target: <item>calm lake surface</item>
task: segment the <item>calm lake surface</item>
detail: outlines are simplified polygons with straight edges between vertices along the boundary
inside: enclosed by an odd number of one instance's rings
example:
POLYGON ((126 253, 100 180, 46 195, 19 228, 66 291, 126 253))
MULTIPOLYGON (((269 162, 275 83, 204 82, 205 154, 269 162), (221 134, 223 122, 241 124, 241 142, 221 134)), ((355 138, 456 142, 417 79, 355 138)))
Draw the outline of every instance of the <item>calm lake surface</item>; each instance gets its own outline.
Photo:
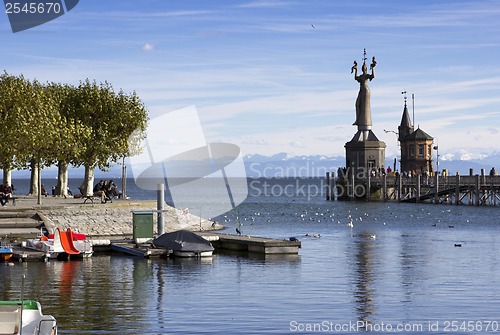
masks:
MULTIPOLYGON (((90 259, 70 262, 20 263, 13 266, 0 265, 1 299, 17 299, 20 295, 22 274, 26 275, 24 297, 41 301, 44 313, 54 315, 58 320, 60 334, 354 334, 365 332, 411 334, 471 334, 500 333, 500 234, 500 208, 445 205, 351 202, 325 202, 323 194, 268 194, 258 191, 259 184, 254 184, 248 199, 238 207, 243 234, 273 237, 286 240, 293 235, 303 241, 299 255, 264 257, 233 254, 217 254, 211 259, 194 260, 156 259, 150 260, 116 254, 95 256, 90 259), (353 220, 354 228, 347 227, 349 215, 353 220), (321 234, 320 238, 307 237, 306 234, 321 234)), ((227 232, 234 233, 237 222, 235 211, 217 218, 227 227, 227 232)), ((154 199, 155 194, 136 190, 130 180, 127 194, 134 198, 154 199)), ((282 188, 287 185, 298 185, 295 179, 267 180, 282 188)), ((299 179, 300 184, 320 186, 320 179, 299 179)), ((14 181, 19 194, 24 187, 22 181, 14 181)))

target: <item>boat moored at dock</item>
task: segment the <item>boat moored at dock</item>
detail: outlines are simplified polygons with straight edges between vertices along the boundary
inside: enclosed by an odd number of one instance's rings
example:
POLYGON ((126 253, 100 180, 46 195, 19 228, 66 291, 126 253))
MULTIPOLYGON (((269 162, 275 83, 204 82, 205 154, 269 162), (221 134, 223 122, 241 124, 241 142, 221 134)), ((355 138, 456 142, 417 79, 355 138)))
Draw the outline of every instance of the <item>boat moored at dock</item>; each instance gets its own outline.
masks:
POLYGON ((0 262, 6 262, 10 260, 13 255, 13 249, 11 245, 10 244, 6 244, 2 242, 0 242, 0 262))

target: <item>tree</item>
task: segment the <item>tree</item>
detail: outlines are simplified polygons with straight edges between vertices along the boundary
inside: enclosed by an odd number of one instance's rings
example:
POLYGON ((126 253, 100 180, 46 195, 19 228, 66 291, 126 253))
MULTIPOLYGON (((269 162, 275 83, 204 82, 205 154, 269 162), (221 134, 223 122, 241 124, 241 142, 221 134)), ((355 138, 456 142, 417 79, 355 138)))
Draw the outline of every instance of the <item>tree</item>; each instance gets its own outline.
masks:
POLYGON ((0 132, 3 138, 3 144, 0 151, 0 166, 4 174, 3 183, 7 183, 11 184, 10 175, 10 171, 15 167, 14 160, 21 147, 19 143, 19 125, 22 124, 24 119, 23 114, 25 109, 24 96, 27 92, 27 81, 21 76, 12 76, 5 71, 0 77, 0 132))
POLYGON ((39 174, 42 168, 53 164, 55 160, 55 156, 58 150, 58 135, 61 118, 54 99, 54 95, 50 94, 46 87, 35 80, 32 82, 26 82, 23 98, 20 104, 21 108, 16 125, 17 129, 16 133, 17 137, 18 147, 16 151, 15 164, 20 168, 31 168, 31 173, 30 194, 39 194, 40 187, 39 182, 41 177, 39 174))
POLYGON ((82 135, 82 149, 77 157, 71 162, 76 166, 84 165, 85 169, 85 175, 83 185, 83 190, 86 194, 90 194, 93 186, 95 168, 106 169, 112 164, 129 153, 128 137, 136 131, 138 137, 144 136, 147 125, 147 109, 137 96, 135 92, 127 96, 122 90, 117 95, 110 84, 106 82, 99 85, 88 80, 81 82, 77 89, 77 100, 75 112, 85 127, 85 131, 82 135))
POLYGON ((56 195, 66 197, 68 188, 68 171, 70 162, 77 157, 81 149, 81 139, 86 130, 86 126, 77 117, 75 111, 77 100, 77 91, 74 86, 67 84, 50 83, 45 87, 47 94, 51 95, 54 104, 59 114, 59 123, 57 126, 58 132, 54 133, 55 150, 53 153, 54 161, 58 167, 58 173, 57 184, 55 192, 56 195))
POLYGON ((43 85, 36 81, 29 82, 22 76, 13 76, 5 72, 0 77, 0 130, 4 138, 4 144, 0 150, 0 167, 4 172, 4 178, 9 179, 11 168, 24 169, 31 168, 32 173, 30 194, 39 194, 39 172, 42 167, 58 163, 58 178, 57 193, 66 197, 69 164, 76 166, 85 166, 84 192, 92 190, 94 167, 105 170, 111 164, 137 150, 138 143, 144 138, 148 120, 146 107, 140 100, 135 92, 127 94, 122 91, 116 93, 108 82, 98 84, 87 80, 76 86, 53 83, 43 85), (129 141, 130 134, 134 140, 129 141))

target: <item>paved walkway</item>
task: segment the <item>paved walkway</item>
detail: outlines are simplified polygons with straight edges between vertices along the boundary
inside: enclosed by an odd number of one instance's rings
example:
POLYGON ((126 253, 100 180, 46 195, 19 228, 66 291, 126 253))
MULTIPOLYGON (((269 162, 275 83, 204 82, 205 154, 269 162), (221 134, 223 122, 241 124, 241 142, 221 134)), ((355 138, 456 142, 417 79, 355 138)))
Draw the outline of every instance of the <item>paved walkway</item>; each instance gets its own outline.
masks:
MULTIPOLYGON (((133 233, 133 211, 156 211, 156 201, 126 200, 115 200, 102 205, 98 199, 93 205, 88 201, 84 204, 83 199, 52 197, 42 197, 39 205, 37 196, 31 197, 18 197, 15 206, 11 202, 4 206, 0 206, 0 211, 19 212, 30 210, 36 212, 48 229, 57 227, 63 230, 70 228, 77 232, 86 234, 95 238, 103 238, 110 239, 131 237, 133 233)), ((165 204, 164 221, 164 231, 168 232, 181 229, 185 229, 194 231, 222 229, 222 226, 190 214, 186 214, 165 204)), ((153 212, 153 226, 155 234, 157 233, 157 214, 153 212)))

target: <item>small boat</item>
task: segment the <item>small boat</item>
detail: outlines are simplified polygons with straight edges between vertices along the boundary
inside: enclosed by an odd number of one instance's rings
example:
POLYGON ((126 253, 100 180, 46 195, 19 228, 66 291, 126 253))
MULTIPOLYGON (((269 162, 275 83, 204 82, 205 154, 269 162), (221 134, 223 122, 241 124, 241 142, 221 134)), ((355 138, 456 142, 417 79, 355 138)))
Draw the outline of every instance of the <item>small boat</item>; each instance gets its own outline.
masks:
POLYGON ((7 262, 13 255, 13 249, 11 245, 0 242, 0 262, 7 262))
POLYGON ((20 335, 21 334, 53 335, 57 335, 57 321, 52 315, 43 315, 40 303, 38 301, 30 300, 20 300, 18 301, 0 301, 0 334, 20 335))
POLYGON ((23 246, 27 248, 32 249, 43 252, 47 255, 48 258, 57 258, 60 254, 65 252, 60 243, 54 243, 54 239, 48 239, 46 236, 42 235, 37 238, 33 239, 29 239, 23 242, 23 246))
POLYGON ((156 247, 167 249, 172 251, 172 256, 183 257, 211 257, 213 253, 214 249, 211 243, 202 237, 190 231, 184 230, 180 230, 169 233, 165 233, 154 239, 152 243, 156 247))
POLYGON ((25 244, 25 247, 44 252, 48 255, 49 258, 56 258, 61 254, 71 255, 74 257, 90 257, 93 253, 93 245, 91 241, 86 238, 84 234, 76 234, 69 228, 65 231, 61 231, 57 227, 54 234, 50 234, 49 237, 42 235, 35 239, 28 239, 25 244))

